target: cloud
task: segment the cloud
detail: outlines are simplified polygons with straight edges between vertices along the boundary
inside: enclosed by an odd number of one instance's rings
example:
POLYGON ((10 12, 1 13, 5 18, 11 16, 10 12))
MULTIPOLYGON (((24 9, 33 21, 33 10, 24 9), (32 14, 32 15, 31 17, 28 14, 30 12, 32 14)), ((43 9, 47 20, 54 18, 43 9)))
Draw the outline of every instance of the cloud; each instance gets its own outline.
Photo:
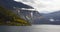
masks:
POLYGON ((22 2, 29 5, 34 7, 37 11, 45 13, 49 12, 47 13, 52 12, 59 10, 60 10, 60 0, 16 0, 14 1, 22 2))

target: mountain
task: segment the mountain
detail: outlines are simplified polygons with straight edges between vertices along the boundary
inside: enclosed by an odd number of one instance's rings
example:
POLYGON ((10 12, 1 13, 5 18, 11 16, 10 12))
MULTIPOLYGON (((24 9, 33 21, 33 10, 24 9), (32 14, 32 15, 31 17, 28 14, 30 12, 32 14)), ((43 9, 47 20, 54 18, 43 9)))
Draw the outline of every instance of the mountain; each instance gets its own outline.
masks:
POLYGON ((4 25, 11 26, 27 26, 31 24, 28 22, 28 21, 21 18, 17 15, 11 11, 2 7, 1 5, 0 8, 0 25, 4 25))
POLYGON ((33 21, 42 16, 38 11, 34 11, 26 10, 22 10, 22 12, 21 10, 19 14, 21 17, 22 18, 31 22, 32 23, 36 22, 35 21, 33 21))
POLYGON ((59 15, 60 17, 60 11, 57 11, 55 12, 43 15, 44 16, 47 18, 55 18, 53 19, 57 18, 55 19, 60 19, 59 15))
POLYGON ((48 21, 52 23, 49 24, 60 24, 60 11, 55 11, 57 12, 53 12, 48 14, 42 15, 46 18, 44 19, 50 20, 48 21), (49 19, 53 19, 53 21, 52 21, 49 19))
POLYGON ((17 2, 13 0, 0 0, 0 6, 2 6, 8 9, 14 9, 14 7, 19 8, 34 8, 30 6, 22 3, 23 2, 17 2))
POLYGON ((55 12, 47 14, 42 13, 38 13, 40 12, 33 10, 35 11, 29 10, 27 9, 34 9, 34 8, 21 2, 17 2, 13 0, 0 0, 0 6, 1 6, 13 12, 20 17, 28 21, 32 22, 32 24, 56 24, 60 23, 59 20, 60 22, 60 11, 55 12), (50 19, 54 19, 56 21, 51 22, 53 21, 50 21, 50 19), (28 10, 23 10, 26 9, 28 10), (22 10, 22 8, 23 8, 23 9, 22 10))
MULTIPOLYGON (((17 2, 13 0, 0 0, 0 6, 8 10, 7 10, 4 11, 10 10, 11 12, 14 12, 9 14, 14 14, 15 16, 14 17, 21 18, 22 20, 19 20, 17 19, 17 21, 21 21, 24 22, 25 21, 27 23, 27 21, 28 21, 28 23, 30 23, 28 20, 26 20, 26 14, 23 14, 28 12, 23 12, 23 13, 22 12, 18 12, 18 11, 24 11, 22 10, 23 7, 24 9, 35 9, 32 7, 21 2, 17 2), (23 19, 24 19, 24 20, 23 19), (23 21, 22 21, 23 20, 23 21)), ((28 11, 28 10, 25 10, 25 11, 28 11)), ((18 23, 16 23, 17 25, 18 23)), ((6 12, 8 14, 9 12, 8 13, 6 12)), ((15 23, 15 22, 12 22, 15 23)), ((22 24, 23 25, 23 23, 22 24)), ((5 12, 4 13, 5 13, 5 12)), ((3 14, 3 13, 2 14, 3 14)), ((11 16, 12 17, 12 16, 11 16)), ((20 23, 19 23, 20 24, 20 23)), ((25 24, 24 25, 25 25, 25 24)))
POLYGON ((57 12, 47 13, 49 14, 40 13, 33 13, 35 14, 33 20, 33 24, 49 24, 60 25, 60 11, 55 11, 57 12), (36 19, 35 17, 36 15, 36 19), (39 17, 38 15, 39 14, 39 17))

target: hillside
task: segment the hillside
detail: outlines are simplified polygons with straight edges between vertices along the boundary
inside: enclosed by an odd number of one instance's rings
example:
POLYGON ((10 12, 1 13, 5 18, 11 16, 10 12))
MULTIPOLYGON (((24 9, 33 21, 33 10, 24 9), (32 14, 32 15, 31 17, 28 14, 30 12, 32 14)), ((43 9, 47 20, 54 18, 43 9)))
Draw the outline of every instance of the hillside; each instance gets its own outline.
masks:
POLYGON ((27 21, 23 19, 22 19, 18 16, 9 10, 6 9, 0 6, 0 25, 4 25, 13 26, 26 26, 31 24, 27 21))

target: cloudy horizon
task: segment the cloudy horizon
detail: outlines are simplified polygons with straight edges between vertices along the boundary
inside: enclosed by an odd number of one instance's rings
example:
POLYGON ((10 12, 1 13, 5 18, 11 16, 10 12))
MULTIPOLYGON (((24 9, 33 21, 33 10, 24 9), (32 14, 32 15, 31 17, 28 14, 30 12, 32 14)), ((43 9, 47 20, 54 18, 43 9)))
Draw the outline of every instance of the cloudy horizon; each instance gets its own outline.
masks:
POLYGON ((29 5, 33 7, 38 11, 42 13, 47 13, 54 12, 60 10, 60 3, 59 5, 60 1, 60 0, 15 0, 15 1, 24 3, 25 4, 29 5))

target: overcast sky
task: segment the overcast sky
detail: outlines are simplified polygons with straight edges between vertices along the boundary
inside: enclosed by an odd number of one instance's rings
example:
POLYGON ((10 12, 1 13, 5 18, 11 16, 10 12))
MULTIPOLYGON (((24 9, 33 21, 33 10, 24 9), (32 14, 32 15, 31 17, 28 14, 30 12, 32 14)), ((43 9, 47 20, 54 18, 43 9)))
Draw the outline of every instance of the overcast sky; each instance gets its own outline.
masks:
POLYGON ((14 1, 21 2, 22 2, 28 5, 32 6, 38 11, 42 13, 48 13, 60 10, 60 0, 16 0, 14 1))

